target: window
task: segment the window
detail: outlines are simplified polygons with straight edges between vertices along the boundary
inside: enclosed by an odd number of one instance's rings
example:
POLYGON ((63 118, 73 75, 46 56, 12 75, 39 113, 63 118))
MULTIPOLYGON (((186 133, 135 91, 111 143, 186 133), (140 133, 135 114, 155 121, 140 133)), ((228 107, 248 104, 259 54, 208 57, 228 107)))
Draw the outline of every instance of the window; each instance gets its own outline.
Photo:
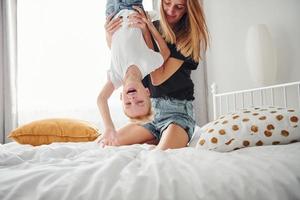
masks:
MULTIPOLYGON (((104 1, 94 0, 28 0, 24 1, 18 1, 18 36, 18 98, 19 124, 23 124, 34 120, 46 118, 58 118, 65 117, 76 118, 93 122, 101 128, 102 124, 96 101, 99 92, 106 79, 106 72, 110 65, 110 52, 106 44, 104 27, 105 19, 105 5, 104 1)), ((121 111, 122 107, 119 99, 120 91, 115 92, 109 102, 113 119, 117 128, 128 121, 121 111)), ((147 11, 152 7, 152 1, 145 0, 144 5, 147 11)))

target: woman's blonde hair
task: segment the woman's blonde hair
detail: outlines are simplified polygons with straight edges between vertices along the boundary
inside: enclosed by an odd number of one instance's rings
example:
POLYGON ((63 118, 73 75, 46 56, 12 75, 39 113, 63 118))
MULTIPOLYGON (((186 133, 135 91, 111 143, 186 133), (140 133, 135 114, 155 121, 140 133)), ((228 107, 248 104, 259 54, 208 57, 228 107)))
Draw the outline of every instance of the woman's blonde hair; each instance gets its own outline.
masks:
POLYGON ((167 22, 163 7, 163 0, 161 0, 160 9, 161 22, 160 23, 160 32, 167 42, 174 44, 176 44, 177 50, 181 52, 185 57, 191 57, 194 61, 199 62, 201 58, 200 51, 202 50, 206 50, 208 46, 209 42, 209 36, 204 14, 203 8, 200 4, 199 0, 187 0, 187 11, 172 30, 171 26, 167 22))

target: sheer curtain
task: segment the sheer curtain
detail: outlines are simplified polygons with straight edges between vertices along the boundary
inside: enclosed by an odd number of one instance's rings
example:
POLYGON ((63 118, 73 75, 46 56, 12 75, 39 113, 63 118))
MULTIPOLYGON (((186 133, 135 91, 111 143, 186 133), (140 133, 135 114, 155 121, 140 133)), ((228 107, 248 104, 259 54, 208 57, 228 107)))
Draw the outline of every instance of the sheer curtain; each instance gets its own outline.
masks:
POLYGON ((201 126, 205 125, 208 121, 208 102, 207 104, 208 98, 208 92, 207 87, 208 89, 207 80, 207 69, 206 60, 205 60, 201 62, 200 62, 198 67, 197 70, 193 71, 192 74, 192 81, 193 79, 195 85, 194 88, 194 93, 195 99, 193 103, 194 103, 194 109, 196 124, 201 127, 201 126))
MULTIPOLYGON (((4 98, 3 84, 4 76, 4 68, 3 55, 4 51, 3 40, 3 18, 4 20, 3 13, 3 3, 4 2, 0 1, 0 89, 0 113, 4 113, 4 104, 3 106, 4 98)), ((5 133, 4 128, 4 115, 1 114, 0 117, 0 143, 4 143, 4 137, 5 133)))
POLYGON ((0 6, 1 11, 0 12, 1 17, 0 20, 1 31, 0 36, 0 69, 1 73, 0 80, 1 91, 0 96, 0 111, 1 115, 0 120, 0 142, 3 143, 9 141, 7 138, 8 133, 17 126, 17 97, 16 99, 17 91, 17 85, 16 83, 17 79, 17 75, 16 71, 17 67, 17 59, 16 48, 17 44, 16 35, 17 31, 16 26, 16 16, 17 0, 2 0, 0 6))
MULTIPOLYGON (((86 1, 82 0, 27 0, 18 2, 18 62, 19 66, 18 70, 19 78, 18 82, 19 86, 18 95, 19 123, 23 124, 37 119, 52 118, 60 118, 64 117, 82 119, 96 124, 101 129, 102 123, 96 103, 97 96, 102 86, 106 80, 106 72, 110 65, 110 52, 106 44, 104 28, 105 18, 105 1, 93 0, 86 1)), ((113 119, 118 128, 128 121, 121 110, 121 103, 119 99, 120 91, 115 92, 109 102, 113 119)), ((149 8, 151 1, 146 0, 146 7, 149 8)))

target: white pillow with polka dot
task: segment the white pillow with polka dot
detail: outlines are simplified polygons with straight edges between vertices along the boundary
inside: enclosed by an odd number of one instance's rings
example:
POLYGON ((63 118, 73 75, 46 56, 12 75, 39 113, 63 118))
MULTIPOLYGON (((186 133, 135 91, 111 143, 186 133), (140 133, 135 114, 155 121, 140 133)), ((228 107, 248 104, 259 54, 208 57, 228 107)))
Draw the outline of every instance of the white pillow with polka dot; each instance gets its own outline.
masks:
POLYGON ((300 116, 300 111, 295 109, 279 108, 270 106, 268 107, 256 107, 240 110, 236 112, 221 116, 217 120, 213 121, 201 128, 201 135, 197 143, 196 148, 201 148, 223 152, 235 150, 240 148, 253 146, 272 145, 285 144, 300 141, 300 126, 299 122, 300 116))

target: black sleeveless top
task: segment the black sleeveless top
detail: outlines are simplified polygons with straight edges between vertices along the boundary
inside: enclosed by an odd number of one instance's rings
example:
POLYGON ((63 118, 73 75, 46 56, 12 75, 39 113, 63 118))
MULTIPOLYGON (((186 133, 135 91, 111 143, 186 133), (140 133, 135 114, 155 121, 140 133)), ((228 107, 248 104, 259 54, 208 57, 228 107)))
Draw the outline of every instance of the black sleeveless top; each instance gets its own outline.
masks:
MULTIPOLYGON (((151 98, 157 98, 161 97, 166 98, 172 98, 180 100, 194 100, 194 85, 191 79, 191 70, 197 69, 198 63, 194 61, 191 57, 185 57, 177 50, 175 45, 167 43, 171 53, 170 57, 172 57, 183 61, 183 64, 181 66, 171 77, 161 84, 157 86, 154 86, 151 81, 150 75, 148 75, 143 79, 143 83, 145 87, 149 88, 151 98)), ((156 27, 159 25, 156 20, 154 24, 156 27)), ((157 45, 155 48, 156 52, 158 50, 157 45)), ((155 41, 153 44, 155 45, 155 41)))

